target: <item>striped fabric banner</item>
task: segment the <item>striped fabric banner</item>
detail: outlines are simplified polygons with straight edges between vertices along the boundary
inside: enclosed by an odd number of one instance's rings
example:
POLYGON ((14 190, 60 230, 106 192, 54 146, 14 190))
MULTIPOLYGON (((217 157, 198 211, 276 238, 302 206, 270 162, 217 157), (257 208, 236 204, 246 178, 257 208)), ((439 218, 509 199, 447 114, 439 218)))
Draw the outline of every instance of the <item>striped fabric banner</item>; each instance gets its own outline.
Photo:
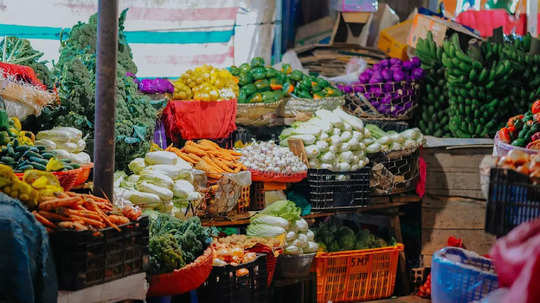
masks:
MULTIPOLYGON (((243 4, 242 0, 133 0, 120 2, 122 10, 129 5, 129 9, 125 26, 127 38, 133 52, 135 62, 139 68, 138 77, 165 77, 176 78, 186 70, 204 64, 210 64, 220 67, 225 67, 234 64, 235 54, 235 26, 239 8, 243 4)), ((58 60, 59 39, 61 31, 68 29, 79 21, 87 21, 90 16, 97 11, 97 0, 47 0, 33 1, 5 0, 0 2, 0 36, 15 36, 29 39, 35 48, 45 53, 44 60, 58 60)), ((254 43, 255 39, 244 39, 244 44, 254 43)), ((253 45, 246 45, 246 49, 252 49, 253 45)))

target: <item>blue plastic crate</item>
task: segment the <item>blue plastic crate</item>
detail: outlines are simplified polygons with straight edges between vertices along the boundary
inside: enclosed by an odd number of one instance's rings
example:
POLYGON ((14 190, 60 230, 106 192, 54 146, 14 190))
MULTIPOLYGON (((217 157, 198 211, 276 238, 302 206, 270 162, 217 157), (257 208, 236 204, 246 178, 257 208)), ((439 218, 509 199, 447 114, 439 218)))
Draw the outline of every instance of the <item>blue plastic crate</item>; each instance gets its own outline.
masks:
POLYGON ((490 292, 498 287, 498 280, 492 262, 488 259, 480 256, 475 253, 460 248, 448 247, 435 252, 433 256, 431 272, 431 278, 432 302, 437 303, 467 303, 479 300, 490 292))
POLYGON ((540 217, 540 185, 530 183, 528 176, 509 169, 493 168, 490 172, 489 192, 486 213, 485 228, 486 232, 499 236, 503 236, 515 227, 522 223, 527 222, 540 217))

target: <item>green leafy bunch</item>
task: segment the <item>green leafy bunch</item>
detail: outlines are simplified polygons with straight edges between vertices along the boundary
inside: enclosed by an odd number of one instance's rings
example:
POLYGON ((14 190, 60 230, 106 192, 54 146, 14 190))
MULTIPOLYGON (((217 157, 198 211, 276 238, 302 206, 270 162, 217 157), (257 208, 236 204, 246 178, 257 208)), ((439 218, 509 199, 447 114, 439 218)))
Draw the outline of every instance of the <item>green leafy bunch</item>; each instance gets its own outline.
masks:
POLYGON ((192 262, 201 255, 209 245, 214 234, 214 230, 201 225, 199 217, 193 217, 183 221, 172 216, 164 214, 159 214, 152 219, 150 226, 150 238, 149 243, 150 261, 153 274, 170 272, 192 262))
POLYGON ((52 88, 54 83, 53 76, 50 70, 47 66, 47 61, 41 59, 43 52, 38 51, 33 48, 28 40, 10 36, 8 37, 4 37, 0 43, 0 61, 3 62, 29 66, 35 71, 37 78, 43 82, 48 88, 52 88))
MULTIPOLYGON (((87 140, 91 141, 94 132, 96 55, 97 23, 97 15, 92 15, 87 23, 79 22, 70 29, 69 33, 61 33, 60 57, 54 68, 54 75, 58 83, 58 92, 61 104, 45 108, 34 124, 39 128, 48 129, 58 125, 75 127, 90 135, 87 140)), ((119 23, 117 63, 116 97, 117 101, 115 134, 116 138, 116 153, 115 157, 116 169, 127 170, 128 163, 135 158, 143 156, 148 150, 156 119, 156 110, 151 106, 149 98, 139 93, 136 85, 126 73, 136 73, 137 69, 133 61, 133 57, 124 32, 124 25, 127 9, 120 14, 119 23)), ((87 142, 88 152, 92 154, 92 142, 87 142)))

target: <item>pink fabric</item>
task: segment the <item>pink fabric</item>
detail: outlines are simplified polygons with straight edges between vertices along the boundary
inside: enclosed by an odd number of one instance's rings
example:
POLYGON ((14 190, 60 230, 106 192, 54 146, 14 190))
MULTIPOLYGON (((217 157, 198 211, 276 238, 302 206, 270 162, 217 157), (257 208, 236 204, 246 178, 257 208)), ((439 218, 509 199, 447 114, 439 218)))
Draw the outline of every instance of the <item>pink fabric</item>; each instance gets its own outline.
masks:
POLYGON ((540 302, 540 287, 537 285, 540 280, 540 218, 536 220, 521 224, 504 237, 498 240, 491 250, 490 254, 493 260, 498 275, 500 287, 505 287, 509 288, 509 292, 505 295, 504 302, 521 303, 527 303, 540 302))
POLYGON ((419 168, 419 179, 416 186, 416 192, 421 199, 424 195, 425 193, 426 177, 426 164, 423 158, 420 156, 418 160, 419 168))
POLYGON ((481 11, 472 10, 464 11, 457 16, 456 21, 461 24, 475 29, 479 31, 482 37, 489 37, 493 35, 493 29, 503 26, 503 30, 505 34, 510 34, 514 33, 518 35, 524 35, 526 32, 527 19, 525 14, 521 14, 518 18, 508 14, 506 10, 502 9, 495 9, 493 10, 479 10, 481 11))

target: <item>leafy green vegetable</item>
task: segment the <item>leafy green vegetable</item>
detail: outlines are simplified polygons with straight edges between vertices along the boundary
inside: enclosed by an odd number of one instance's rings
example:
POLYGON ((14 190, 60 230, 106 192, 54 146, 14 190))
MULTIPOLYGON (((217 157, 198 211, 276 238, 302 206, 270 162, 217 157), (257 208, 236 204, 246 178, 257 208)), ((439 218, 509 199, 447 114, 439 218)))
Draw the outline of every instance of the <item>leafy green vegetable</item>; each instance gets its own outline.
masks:
POLYGON ((0 43, 0 61, 3 62, 16 64, 29 66, 33 69, 37 76, 48 88, 52 88, 54 83, 52 74, 50 70, 47 66, 47 61, 40 60, 43 55, 43 53, 32 48, 31 43, 26 39, 19 39, 18 37, 5 37, 0 43))
POLYGON ((211 238, 215 233, 215 229, 203 227, 198 217, 193 217, 183 221, 169 215, 163 214, 151 214, 150 237, 149 244, 151 271, 156 274, 170 272, 194 261, 197 257, 201 255, 211 242, 211 238))
MULTIPOLYGON (((97 15, 92 15, 87 23, 80 22, 75 25, 68 34, 62 34, 59 60, 54 69, 54 75, 59 83, 58 92, 61 101, 58 106, 45 108, 40 116, 34 123, 37 127, 48 129, 58 125, 74 127, 92 136, 94 131, 96 51, 97 23, 97 15)), ((137 69, 133 61, 131 50, 127 43, 124 31, 124 23, 127 11, 126 9, 121 14, 119 20, 116 96, 117 101, 116 114, 116 152, 115 163, 117 169, 126 170, 129 162, 138 157, 142 157, 149 148, 149 143, 155 125, 156 111, 147 97, 139 93, 134 82, 126 73, 136 73, 137 69)), ((92 142, 87 142, 88 153, 92 153, 92 142)))
POLYGON ((390 243, 388 243, 383 239, 376 236, 366 229, 360 229, 356 231, 348 227, 343 225, 335 220, 331 220, 327 222, 321 223, 318 228, 314 230, 315 235, 315 239, 318 243, 320 248, 322 248, 326 251, 331 252, 351 250, 359 250, 363 249, 385 247, 396 243, 394 237, 390 243))
POLYGON ((297 207, 295 203, 291 201, 285 200, 281 200, 273 203, 268 206, 259 213, 259 215, 269 215, 283 218, 291 222, 297 221, 300 217, 301 209, 297 207))

